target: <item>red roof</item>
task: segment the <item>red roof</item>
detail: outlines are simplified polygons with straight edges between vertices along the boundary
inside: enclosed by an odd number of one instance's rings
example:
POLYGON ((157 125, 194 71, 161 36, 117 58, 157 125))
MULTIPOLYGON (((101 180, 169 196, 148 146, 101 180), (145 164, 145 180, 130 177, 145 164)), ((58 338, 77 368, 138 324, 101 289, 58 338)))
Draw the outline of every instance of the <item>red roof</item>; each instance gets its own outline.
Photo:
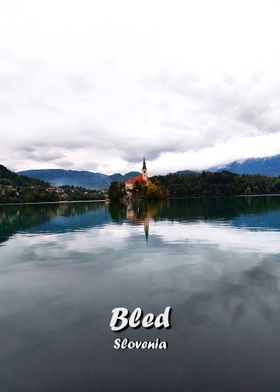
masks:
MULTIPOLYGON (((143 182, 143 178, 142 175, 139 175, 137 176, 133 179, 129 179, 125 182, 128 184, 133 184, 137 181, 141 182, 142 180, 143 182)), ((151 181, 148 177, 147 179, 147 183, 150 184, 151 182, 151 181)))
POLYGON ((134 182, 138 181, 142 181, 143 179, 142 175, 139 175, 134 178, 134 182))

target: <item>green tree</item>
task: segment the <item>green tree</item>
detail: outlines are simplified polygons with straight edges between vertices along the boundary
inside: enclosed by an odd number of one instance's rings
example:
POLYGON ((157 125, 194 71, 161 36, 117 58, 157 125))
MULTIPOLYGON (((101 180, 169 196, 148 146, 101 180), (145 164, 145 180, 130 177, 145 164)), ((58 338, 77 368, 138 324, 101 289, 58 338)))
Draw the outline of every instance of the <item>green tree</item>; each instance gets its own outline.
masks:
POLYGON ((113 181, 110 186, 108 190, 108 195, 110 200, 115 201, 120 201, 125 195, 125 187, 124 183, 113 181))

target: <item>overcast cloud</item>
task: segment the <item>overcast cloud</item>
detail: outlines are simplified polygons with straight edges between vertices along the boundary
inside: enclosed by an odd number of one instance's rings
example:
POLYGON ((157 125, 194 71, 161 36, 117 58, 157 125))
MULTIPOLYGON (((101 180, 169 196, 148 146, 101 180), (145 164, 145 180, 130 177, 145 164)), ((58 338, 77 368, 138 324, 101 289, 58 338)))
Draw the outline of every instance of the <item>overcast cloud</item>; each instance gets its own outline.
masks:
POLYGON ((12 0, 0 3, 0 162, 15 170, 38 168, 65 168, 90 170, 111 173, 138 169, 143 155, 147 157, 152 174, 184 169, 204 168, 237 159, 255 156, 265 156, 280 153, 280 25, 278 20, 280 8, 279 1, 215 1, 175 1, 92 1, 28 1, 12 0))

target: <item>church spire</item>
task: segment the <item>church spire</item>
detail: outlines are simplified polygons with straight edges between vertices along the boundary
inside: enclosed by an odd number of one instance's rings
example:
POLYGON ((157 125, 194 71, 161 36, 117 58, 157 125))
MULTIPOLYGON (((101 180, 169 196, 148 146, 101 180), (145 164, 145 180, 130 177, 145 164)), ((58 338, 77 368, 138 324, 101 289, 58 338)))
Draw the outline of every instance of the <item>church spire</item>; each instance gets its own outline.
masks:
POLYGON ((142 170, 145 170, 143 169, 147 170, 146 166, 145 157, 143 157, 143 165, 142 170))
POLYGON ((145 157, 143 157, 143 162, 142 173, 142 177, 143 181, 147 182, 148 177, 146 164, 145 159, 145 157))

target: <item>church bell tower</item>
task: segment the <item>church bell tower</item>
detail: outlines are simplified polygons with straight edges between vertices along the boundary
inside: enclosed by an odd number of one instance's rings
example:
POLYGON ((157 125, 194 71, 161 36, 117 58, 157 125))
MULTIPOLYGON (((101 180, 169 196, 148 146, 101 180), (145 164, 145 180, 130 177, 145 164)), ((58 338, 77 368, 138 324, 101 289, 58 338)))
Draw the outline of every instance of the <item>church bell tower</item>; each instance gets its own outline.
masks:
POLYGON ((146 182, 147 182, 148 175, 147 174, 147 170, 146 166, 145 157, 143 159, 142 175, 143 180, 146 182))

